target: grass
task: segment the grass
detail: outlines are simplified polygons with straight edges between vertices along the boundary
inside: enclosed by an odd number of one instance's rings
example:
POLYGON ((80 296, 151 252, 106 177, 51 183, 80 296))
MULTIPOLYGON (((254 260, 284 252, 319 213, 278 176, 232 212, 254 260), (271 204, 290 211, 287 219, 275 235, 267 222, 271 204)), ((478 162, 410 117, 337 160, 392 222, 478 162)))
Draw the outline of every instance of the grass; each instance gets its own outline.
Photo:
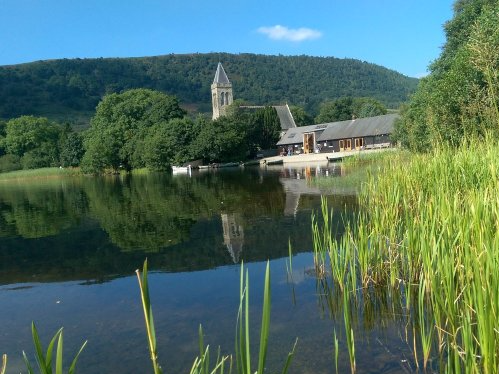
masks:
MULTIPOLYGON (((326 217, 330 215, 325 204, 322 213, 325 223, 321 226, 314 220, 313 236, 317 268, 329 267, 332 281, 349 298, 356 298, 359 293, 381 288, 403 300, 406 316, 419 338, 420 345, 414 343, 414 360, 426 368, 432 357, 438 358, 438 371, 445 373, 462 372, 492 374, 499 373, 499 225, 499 144, 490 138, 484 141, 469 140, 457 148, 441 147, 426 155, 414 155, 407 159, 405 155, 395 154, 383 161, 382 178, 370 176, 359 197, 361 209, 340 240, 335 239, 326 217), (422 348, 422 355, 416 352, 417 345, 422 348)), ((347 339, 350 332, 345 321, 347 339)))
POLYGON ((44 179, 57 178, 71 176, 78 176, 82 174, 79 168, 64 168, 52 167, 50 168, 44 168, 28 170, 20 170, 4 173, 0 173, 0 182, 7 181, 13 181, 35 179, 44 179))

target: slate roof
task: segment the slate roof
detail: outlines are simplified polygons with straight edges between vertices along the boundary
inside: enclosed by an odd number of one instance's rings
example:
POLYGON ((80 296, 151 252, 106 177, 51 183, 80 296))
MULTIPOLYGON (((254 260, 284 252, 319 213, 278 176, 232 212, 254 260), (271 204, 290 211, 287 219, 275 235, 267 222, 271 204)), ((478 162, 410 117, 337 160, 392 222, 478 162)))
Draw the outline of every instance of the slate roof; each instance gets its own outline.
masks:
POLYGON ((281 130, 287 130, 291 128, 295 128, 297 127, 295 123, 294 119, 287 104, 286 105, 278 106, 273 106, 276 110, 279 118, 281 126, 281 130))
POLYGON ((313 132, 320 134, 327 128, 329 124, 319 124, 315 125, 305 126, 292 128, 286 131, 286 132, 277 143, 278 146, 283 145, 287 145, 301 143, 303 142, 303 134, 313 132))
POLYGON ((219 61, 217 68, 213 83, 216 84, 230 84, 230 82, 227 76, 221 63, 219 61))
MULTIPOLYGON (((297 127, 288 105, 274 105, 271 107, 275 108, 278 115, 282 132, 292 128, 297 128, 297 127)), ((266 108, 265 106, 255 105, 244 105, 239 108, 249 109, 249 110, 266 108)))
POLYGON ((322 141, 353 138, 386 134, 390 134, 393 132, 395 119, 398 118, 398 114, 389 114, 385 115, 344 121, 320 124, 301 127, 291 128, 285 133, 277 143, 278 146, 302 143, 304 133, 316 132, 316 142, 322 141))
POLYGON ((329 123, 326 129, 317 140, 318 141, 354 138, 360 137, 371 136, 386 134, 390 134, 393 132, 395 119, 398 118, 398 114, 389 114, 373 117, 361 118, 353 120, 329 123))

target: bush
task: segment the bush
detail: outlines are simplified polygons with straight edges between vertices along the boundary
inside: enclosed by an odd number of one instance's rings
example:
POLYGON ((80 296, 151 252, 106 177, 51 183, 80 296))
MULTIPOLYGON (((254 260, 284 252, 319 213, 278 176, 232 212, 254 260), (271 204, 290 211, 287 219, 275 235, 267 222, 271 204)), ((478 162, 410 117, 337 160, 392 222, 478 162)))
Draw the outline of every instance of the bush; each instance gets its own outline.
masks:
POLYGON ((0 172, 7 172, 12 171, 19 170, 22 168, 19 156, 10 154, 6 154, 8 155, 0 156, 0 172))

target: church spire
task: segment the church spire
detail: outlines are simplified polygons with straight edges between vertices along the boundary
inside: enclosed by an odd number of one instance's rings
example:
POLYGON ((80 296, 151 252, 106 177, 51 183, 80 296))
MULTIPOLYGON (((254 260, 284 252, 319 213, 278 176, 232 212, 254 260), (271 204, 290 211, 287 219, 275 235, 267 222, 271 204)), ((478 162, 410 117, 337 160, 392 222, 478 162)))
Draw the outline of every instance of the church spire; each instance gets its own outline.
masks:
POLYGON ((219 62, 217 68, 213 83, 216 84, 230 84, 230 82, 221 63, 222 62, 219 62))
POLYGON ((232 85, 227 76, 221 63, 219 61, 215 75, 214 80, 211 86, 212 96, 212 100, 213 114, 212 119, 216 119, 221 116, 225 115, 227 106, 233 103, 233 98, 232 85))

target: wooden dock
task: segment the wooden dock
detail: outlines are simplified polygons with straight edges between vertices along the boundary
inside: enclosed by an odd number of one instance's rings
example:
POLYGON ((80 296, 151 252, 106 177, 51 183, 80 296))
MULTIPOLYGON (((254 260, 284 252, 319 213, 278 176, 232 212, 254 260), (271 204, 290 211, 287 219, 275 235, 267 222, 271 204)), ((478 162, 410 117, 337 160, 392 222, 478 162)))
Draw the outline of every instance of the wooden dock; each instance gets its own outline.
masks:
POLYGON ((382 148, 378 149, 373 149, 355 150, 338 152, 326 153, 316 153, 302 154, 287 156, 276 156, 260 159, 260 166, 267 165, 284 164, 293 163, 316 162, 335 162, 340 161, 345 158, 357 155, 361 155, 371 153, 388 151, 392 151, 397 148, 382 148))

